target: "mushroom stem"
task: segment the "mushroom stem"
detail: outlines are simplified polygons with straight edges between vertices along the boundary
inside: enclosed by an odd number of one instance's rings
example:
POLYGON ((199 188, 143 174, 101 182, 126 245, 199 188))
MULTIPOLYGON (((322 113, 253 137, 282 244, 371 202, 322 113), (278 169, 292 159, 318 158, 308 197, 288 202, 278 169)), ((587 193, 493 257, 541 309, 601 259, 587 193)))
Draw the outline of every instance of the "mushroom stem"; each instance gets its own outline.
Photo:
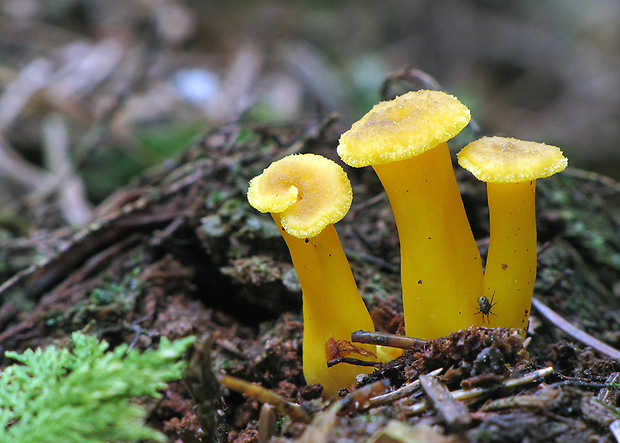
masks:
POLYGON ((535 203, 535 191, 536 179, 548 177, 567 168, 567 161, 559 148, 545 144, 501 137, 484 137, 465 146, 457 155, 460 165, 471 172, 478 179, 487 183, 488 204, 490 215, 490 238, 483 284, 483 294, 479 303, 479 326, 485 317, 495 327, 519 328, 526 334, 537 265, 535 203), (493 314, 493 322, 488 314, 493 314))
MULTIPOLYGON (((489 300, 494 299, 495 305, 493 310, 503 327, 527 330, 537 266, 537 251, 535 205, 535 180, 513 183, 487 183, 487 192, 490 217, 490 239, 483 284, 483 293, 489 300)), ((482 327, 482 316, 478 316, 480 323, 482 327)))
MULTIPOLYGON (((304 376, 308 384, 319 383, 323 385, 324 395, 333 396, 341 389, 355 382, 356 376, 361 373, 368 373, 375 369, 343 364, 327 368, 326 342, 331 338, 350 341, 352 331, 362 329, 374 330, 374 326, 365 304, 361 298, 346 256, 341 246, 334 224, 328 224, 316 237, 301 239, 290 235, 282 227, 279 214, 271 213, 289 249, 303 293, 303 310, 304 326, 303 349, 303 368, 304 376)), ((371 345, 359 345, 370 352, 376 352, 376 347, 371 345)), ((369 357, 359 356, 360 359, 368 361, 369 357)))
POLYGON ((401 253, 401 274, 406 335, 424 339, 434 339, 471 326, 476 310, 476 300, 482 290, 482 266, 479 252, 467 218, 454 173, 447 144, 443 142, 436 147, 414 157, 396 162, 372 165, 383 185, 389 198, 399 234, 401 253))

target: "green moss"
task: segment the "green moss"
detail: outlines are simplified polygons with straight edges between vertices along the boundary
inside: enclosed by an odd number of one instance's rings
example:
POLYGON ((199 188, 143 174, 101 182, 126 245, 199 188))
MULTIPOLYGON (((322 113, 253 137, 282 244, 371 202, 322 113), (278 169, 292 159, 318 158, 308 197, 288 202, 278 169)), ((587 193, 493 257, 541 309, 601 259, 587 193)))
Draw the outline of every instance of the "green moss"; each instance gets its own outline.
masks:
POLYGON ((113 282, 111 276, 103 275, 104 282, 92 291, 89 296, 82 299, 69 308, 61 312, 52 311, 45 323, 49 326, 55 325, 73 330, 81 328, 97 317, 99 326, 103 327, 120 319, 126 318, 127 313, 133 310, 135 304, 143 289, 143 283, 140 279, 140 267, 135 267, 125 275, 120 283, 113 282))
POLYGON ((136 129, 135 136, 144 150, 144 160, 154 160, 150 158, 153 155, 159 158, 159 161, 172 157, 178 154, 189 145, 198 136, 205 130, 201 121, 184 123, 176 122, 169 124, 159 124, 151 126, 144 126, 136 129))
POLYGON ((161 397, 160 390, 166 387, 166 382, 182 378, 186 369, 186 362, 178 360, 194 341, 194 336, 171 342, 163 337, 158 348, 141 353, 125 344, 108 352, 108 343, 91 336, 76 332, 72 334, 73 350, 50 346, 45 349, 28 350, 22 354, 7 351, 5 356, 21 363, 7 367, 0 376, 0 442, 93 442, 149 440, 154 441, 167 441, 163 434, 145 425, 146 411, 143 406, 130 400, 139 397, 161 397))

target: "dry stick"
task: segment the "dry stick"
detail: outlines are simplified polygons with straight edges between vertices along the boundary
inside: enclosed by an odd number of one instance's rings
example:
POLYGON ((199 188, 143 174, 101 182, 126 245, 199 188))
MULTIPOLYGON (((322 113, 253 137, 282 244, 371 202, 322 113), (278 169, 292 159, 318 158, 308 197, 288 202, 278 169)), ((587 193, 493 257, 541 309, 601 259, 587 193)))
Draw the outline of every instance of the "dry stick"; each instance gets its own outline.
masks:
POLYGON ((57 174, 50 179, 45 185, 44 189, 38 189, 28 196, 28 202, 32 205, 34 205, 61 186, 68 176, 74 173, 89 158, 89 154, 102 144, 108 136, 112 122, 132 94, 145 78, 155 60, 155 52, 152 47, 155 39, 150 39, 154 41, 148 41, 142 55, 143 63, 137 63, 138 69, 135 75, 131 77, 129 81, 117 94, 112 97, 112 104, 105 112, 80 139, 77 144, 70 168, 65 169, 62 174, 57 174))
POLYGON ((33 95, 43 88, 48 83, 53 72, 53 66, 52 62, 44 58, 37 58, 20 71, 15 80, 8 84, 0 97, 0 133, 4 133, 16 119, 26 106, 33 95))
POLYGON ((352 333, 351 336, 351 341, 357 343, 371 344, 403 349, 410 349, 417 345, 423 344, 428 342, 428 340, 424 340, 412 337, 380 332, 373 332, 360 330, 352 333))
POLYGON ((288 401, 279 395, 259 385, 256 385, 241 379, 225 374, 220 373, 215 375, 219 382, 224 386, 230 389, 244 394, 251 398, 260 402, 270 404, 275 410, 284 415, 288 416, 295 421, 301 421, 306 423, 310 422, 310 417, 306 413, 299 405, 288 401))
POLYGON ((471 423, 471 418, 468 413, 467 409, 464 404, 454 398, 451 394, 447 387, 436 378, 428 375, 421 374, 419 377, 420 385, 427 397, 429 401, 437 412, 442 422, 450 429, 454 430, 463 428, 471 423))
POLYGON ((267 403, 265 403, 260 407, 258 426, 258 443, 265 443, 269 442, 272 437, 275 436, 277 429, 277 416, 275 412, 273 407, 267 403))
POLYGON ((30 189, 36 190, 42 183, 47 183, 51 178, 51 174, 47 171, 27 161, 15 150, 4 136, 0 132, 0 176, 4 176, 30 189))
POLYGON ((374 396, 379 393, 383 393, 388 388, 390 383, 388 379, 382 379, 366 385, 349 393, 345 397, 338 401, 339 407, 337 414, 342 416, 354 411, 358 411, 364 409, 364 407, 369 401, 374 396))
POLYGON ((532 304, 542 316, 573 338, 603 354, 615 359, 620 359, 620 351, 602 342, 578 328, 574 326, 539 300, 535 298, 532 299, 532 304))
POLYGON ((70 142, 66 123, 58 114, 52 114, 44 119, 42 123, 42 145, 47 167, 53 176, 61 176, 66 177, 58 188, 58 197, 64 218, 72 225, 82 226, 90 220, 92 210, 87 198, 84 182, 76 172, 72 170, 69 149, 70 142))
MULTIPOLYGON (((412 382, 408 383, 393 391, 373 397, 364 405, 362 409, 368 409, 384 405, 389 404, 395 401, 409 396, 420 389, 420 381, 417 379, 412 382)), ((428 376, 438 376, 443 370, 443 368, 439 368, 429 373, 428 376)))
POLYGON ((593 181, 600 183, 610 188, 611 192, 620 192, 620 183, 610 178, 595 172, 587 171, 568 167, 564 173, 572 176, 586 180, 593 181))
POLYGON ((379 367, 383 364, 379 362, 369 361, 348 357, 336 357, 338 358, 331 359, 327 361, 327 367, 329 368, 341 363, 344 363, 358 366, 373 367, 379 367))
MULTIPOLYGON (((450 393, 454 400, 458 400, 475 399, 490 394, 495 393, 499 390, 504 389, 511 388, 533 382, 553 373, 553 367, 547 367, 532 372, 522 377, 501 382, 494 386, 490 387, 481 387, 457 390, 450 393)), ((423 401, 405 409, 408 414, 417 414, 422 412, 426 409, 428 405, 426 401, 423 401)))

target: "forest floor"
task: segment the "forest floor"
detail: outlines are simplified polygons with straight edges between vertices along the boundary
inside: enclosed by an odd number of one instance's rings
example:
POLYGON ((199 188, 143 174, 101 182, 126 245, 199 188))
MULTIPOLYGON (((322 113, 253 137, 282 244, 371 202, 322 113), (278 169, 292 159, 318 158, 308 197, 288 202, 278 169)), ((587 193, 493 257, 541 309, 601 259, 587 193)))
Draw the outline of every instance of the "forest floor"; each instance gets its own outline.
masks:
MULTIPOLYGON (((537 183, 538 273, 528 334, 523 343, 507 330, 478 329, 412 349, 330 403, 304 382, 301 363, 302 334, 301 293, 288 251, 270 216, 252 209, 246 201, 247 182, 274 161, 292 153, 318 153, 336 161, 337 140, 359 113, 378 101, 412 89, 441 87, 429 74, 403 66, 408 63, 441 77, 441 86, 470 104, 475 121, 452 142, 452 151, 487 133, 555 140, 580 163, 617 175, 617 48, 610 44, 618 28, 612 13, 588 7, 588 14, 549 2, 421 2, 404 9, 400 2, 368 3, 361 9, 356 2, 149 2, 129 0, 41 2, 3 1, 0 19, 0 203, 0 370, 11 364, 3 352, 68 343, 74 330, 94 334, 115 346, 125 343, 142 350, 156 347, 160 338, 197 337, 186 380, 171 383, 159 399, 147 402, 148 423, 175 441, 259 441, 478 442, 613 442, 619 439, 620 307, 620 184, 607 177, 573 168, 537 183), (233 380, 250 382, 237 390, 222 387, 233 380), (437 378, 418 377, 442 369, 437 378), (613 347, 608 350, 589 337, 613 347)), ((388 200, 372 168, 345 168, 355 190, 352 209, 336 226, 360 290, 379 331, 397 333, 402 323, 398 237, 388 200)), ((455 171, 472 229, 484 259, 488 243, 488 215, 485 186, 455 164, 455 171)))
MULTIPOLYGON (((48 251, 45 258, 17 273, 1 287, 0 340, 3 350, 18 350, 67 341, 72 331, 81 329, 104 338, 113 345, 127 342, 140 349, 152 348, 162 336, 172 339, 192 334, 202 337, 193 354, 187 381, 172 383, 161 400, 150 404, 149 423, 177 441, 210 441, 217 428, 228 441, 257 441, 268 436, 306 441, 410 441, 416 436, 427 441, 614 441, 608 426, 618 418, 618 386, 613 377, 620 369, 620 362, 574 340, 534 309, 524 351, 508 330, 471 330, 431 351, 411 350, 406 359, 390 363, 349 395, 330 404, 304 383, 301 365, 301 297, 288 252, 270 217, 251 208, 244 197, 248 180, 273 161, 293 152, 314 152, 334 159, 338 135, 345 129, 336 117, 285 126, 230 125, 211 130, 173 161, 153 168, 113 194, 96 209, 94 221, 80 231, 64 227, 49 230, 58 208, 41 206, 30 215, 33 228, 28 236, 19 236, 17 229, 2 251, 7 265, 28 258, 35 249, 48 251), (444 368, 435 385, 400 399, 388 398, 376 405, 368 399, 417 380, 418 374, 444 368), (220 371, 260 386, 283 399, 270 401, 277 411, 261 408, 265 393, 249 390, 246 396, 217 384, 220 371), (483 392, 464 401, 424 402, 433 388, 457 390, 463 386, 484 387, 483 392), (279 401, 300 404, 302 413, 289 412, 279 401), (508 388, 502 384, 530 374, 534 377, 508 388), (491 342, 501 355, 483 358, 491 342)), ((619 185, 603 177, 570 169, 538 184, 539 266, 535 297, 580 329, 616 347, 620 344, 618 296, 618 221, 606 198, 618 193, 619 185)), ((371 168, 348 171, 355 191, 353 207, 338 228, 362 294, 380 331, 397 332, 403 315, 399 299, 398 240, 389 205, 371 168)), ((486 250, 487 213, 484 185, 457 169, 464 202, 484 257, 486 250)))

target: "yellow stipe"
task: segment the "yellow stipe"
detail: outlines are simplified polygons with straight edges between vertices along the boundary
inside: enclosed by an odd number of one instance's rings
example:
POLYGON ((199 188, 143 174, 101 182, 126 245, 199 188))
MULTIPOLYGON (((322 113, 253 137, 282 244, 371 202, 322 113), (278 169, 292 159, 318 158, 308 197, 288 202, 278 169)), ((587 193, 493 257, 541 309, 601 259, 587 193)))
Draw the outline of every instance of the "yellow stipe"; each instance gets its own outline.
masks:
MULTIPOLYGON (((490 242, 483 283, 485 296, 496 303, 489 318, 490 327, 520 328, 526 331, 531 307, 531 303, 537 268, 537 253, 535 203, 535 180, 519 183, 487 183, 488 204, 490 215, 490 242)), ((477 325, 482 325, 482 317, 479 313, 477 325)))
POLYGON ((453 171, 447 144, 443 143, 433 149, 408 160, 373 166, 387 192, 397 225, 401 250, 401 267, 405 328, 407 335, 425 339, 434 339, 473 325, 477 305, 476 301, 482 292, 482 267, 479 252, 470 228, 453 171))
MULTIPOLYGON (((272 214, 288 246, 303 292, 303 314, 304 320, 303 361, 304 375, 308 384, 321 383, 324 387, 324 396, 334 396, 341 389, 355 383, 357 374, 372 372, 372 368, 341 364, 328 368, 325 344, 330 338, 350 341, 352 332, 360 329, 374 331, 374 326, 367 309, 359 294, 357 286, 333 224, 329 225, 314 238, 300 239, 292 236, 282 229, 278 214, 272 214)), ((362 347, 376 354, 375 345, 359 345, 362 347)), ((354 355, 348 356, 368 360, 379 360, 371 358, 354 355)))

